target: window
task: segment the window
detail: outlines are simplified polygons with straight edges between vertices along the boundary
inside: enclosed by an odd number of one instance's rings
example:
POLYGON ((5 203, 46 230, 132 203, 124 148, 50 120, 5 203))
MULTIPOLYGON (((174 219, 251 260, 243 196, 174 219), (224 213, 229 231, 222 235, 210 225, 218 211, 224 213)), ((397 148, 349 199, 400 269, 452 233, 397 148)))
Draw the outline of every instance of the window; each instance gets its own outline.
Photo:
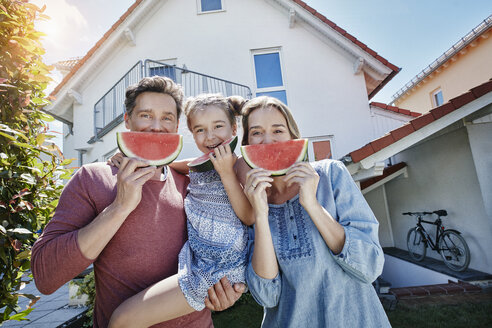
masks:
POLYGON ((323 140, 321 141, 313 141, 314 160, 317 161, 324 159, 332 159, 331 142, 330 140, 323 140))
POLYGON ((265 51, 253 53, 254 70, 256 82, 256 96, 269 96, 274 97, 280 100, 287 105, 287 100, 285 88, 285 84, 282 71, 282 66, 280 52, 276 50, 271 51, 265 51))
POLYGON ((172 79, 172 80, 176 82, 176 71, 175 67, 165 65, 167 66, 163 66, 149 67, 149 76, 155 76, 155 75, 168 77, 172 79))
POLYGON ((223 7, 222 0, 197 0, 198 10, 199 13, 221 11, 223 10, 223 7))
POLYGON ((440 88, 438 89, 432 93, 432 98, 434 107, 437 107, 442 105, 443 103, 443 96, 442 91, 440 88))
POLYGON ((327 136, 322 136, 308 137, 309 141, 308 148, 308 156, 310 161, 317 161, 325 159, 333 159, 333 145, 334 135, 325 135, 327 136))

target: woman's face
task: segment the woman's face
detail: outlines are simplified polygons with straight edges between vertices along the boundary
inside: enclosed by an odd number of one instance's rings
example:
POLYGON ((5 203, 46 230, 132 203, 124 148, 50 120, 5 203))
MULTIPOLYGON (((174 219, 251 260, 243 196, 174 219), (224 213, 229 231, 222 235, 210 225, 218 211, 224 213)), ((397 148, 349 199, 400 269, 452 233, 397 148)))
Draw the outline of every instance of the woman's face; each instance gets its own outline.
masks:
POLYGON ((249 128, 247 132, 248 134, 248 144, 264 144, 275 143, 277 142, 291 140, 292 138, 289 131, 286 119, 282 113, 277 109, 273 107, 266 107, 264 108, 258 108, 251 112, 248 118, 248 122, 249 128))

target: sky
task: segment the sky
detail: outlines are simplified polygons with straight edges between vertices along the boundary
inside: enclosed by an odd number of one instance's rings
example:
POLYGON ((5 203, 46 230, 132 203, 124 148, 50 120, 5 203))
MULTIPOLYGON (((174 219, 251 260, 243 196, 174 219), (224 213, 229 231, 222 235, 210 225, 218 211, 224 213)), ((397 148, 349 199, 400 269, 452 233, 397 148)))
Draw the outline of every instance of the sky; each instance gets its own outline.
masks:
MULTIPOLYGON (((459 40, 492 14, 492 1, 488 0, 315 0, 303 0, 309 5, 402 70, 370 101, 391 102, 394 93, 459 40)), ((58 61, 85 55, 88 51, 134 2, 134 0, 30 0, 39 6, 46 4, 46 14, 52 18, 48 21, 38 23, 37 28, 47 34, 43 41, 46 52, 44 59, 47 64, 53 64, 58 61)), ((61 80, 61 75, 55 73, 52 88, 61 80)))

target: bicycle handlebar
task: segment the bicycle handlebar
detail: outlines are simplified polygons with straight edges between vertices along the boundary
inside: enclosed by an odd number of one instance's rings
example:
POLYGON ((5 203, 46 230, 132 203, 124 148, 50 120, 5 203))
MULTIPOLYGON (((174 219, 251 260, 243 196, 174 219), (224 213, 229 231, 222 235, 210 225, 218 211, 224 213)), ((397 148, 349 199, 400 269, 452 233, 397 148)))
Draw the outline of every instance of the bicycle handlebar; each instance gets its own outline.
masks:
POLYGON ((406 215, 412 215, 419 216, 423 215, 434 214, 431 212, 406 212, 401 214, 406 215))
POLYGON ((445 210, 435 210, 437 211, 429 212, 425 212, 427 211, 421 212, 407 212, 401 213, 404 215, 420 216, 427 215, 435 214, 439 216, 447 216, 447 211, 445 210))

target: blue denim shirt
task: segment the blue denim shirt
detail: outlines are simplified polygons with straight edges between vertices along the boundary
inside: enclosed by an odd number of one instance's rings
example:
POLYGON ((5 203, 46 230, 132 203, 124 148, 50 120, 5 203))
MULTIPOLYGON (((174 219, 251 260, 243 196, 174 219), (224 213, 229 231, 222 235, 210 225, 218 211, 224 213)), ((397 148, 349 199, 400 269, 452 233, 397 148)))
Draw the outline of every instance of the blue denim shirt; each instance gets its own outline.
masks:
POLYGON ((386 314, 371 283, 382 273, 384 258, 383 252, 378 240, 378 222, 344 165, 340 161, 326 160, 312 164, 320 177, 317 193, 317 200, 345 229, 345 243, 342 251, 336 255, 331 252, 310 217, 300 204, 298 195, 281 205, 269 204, 269 222, 274 246, 279 266, 279 274, 273 279, 263 279, 254 272, 251 262, 254 246, 254 230, 250 230, 249 253, 250 259, 246 274, 246 280, 253 296, 265 311, 262 327, 310 327, 390 327, 386 314))

